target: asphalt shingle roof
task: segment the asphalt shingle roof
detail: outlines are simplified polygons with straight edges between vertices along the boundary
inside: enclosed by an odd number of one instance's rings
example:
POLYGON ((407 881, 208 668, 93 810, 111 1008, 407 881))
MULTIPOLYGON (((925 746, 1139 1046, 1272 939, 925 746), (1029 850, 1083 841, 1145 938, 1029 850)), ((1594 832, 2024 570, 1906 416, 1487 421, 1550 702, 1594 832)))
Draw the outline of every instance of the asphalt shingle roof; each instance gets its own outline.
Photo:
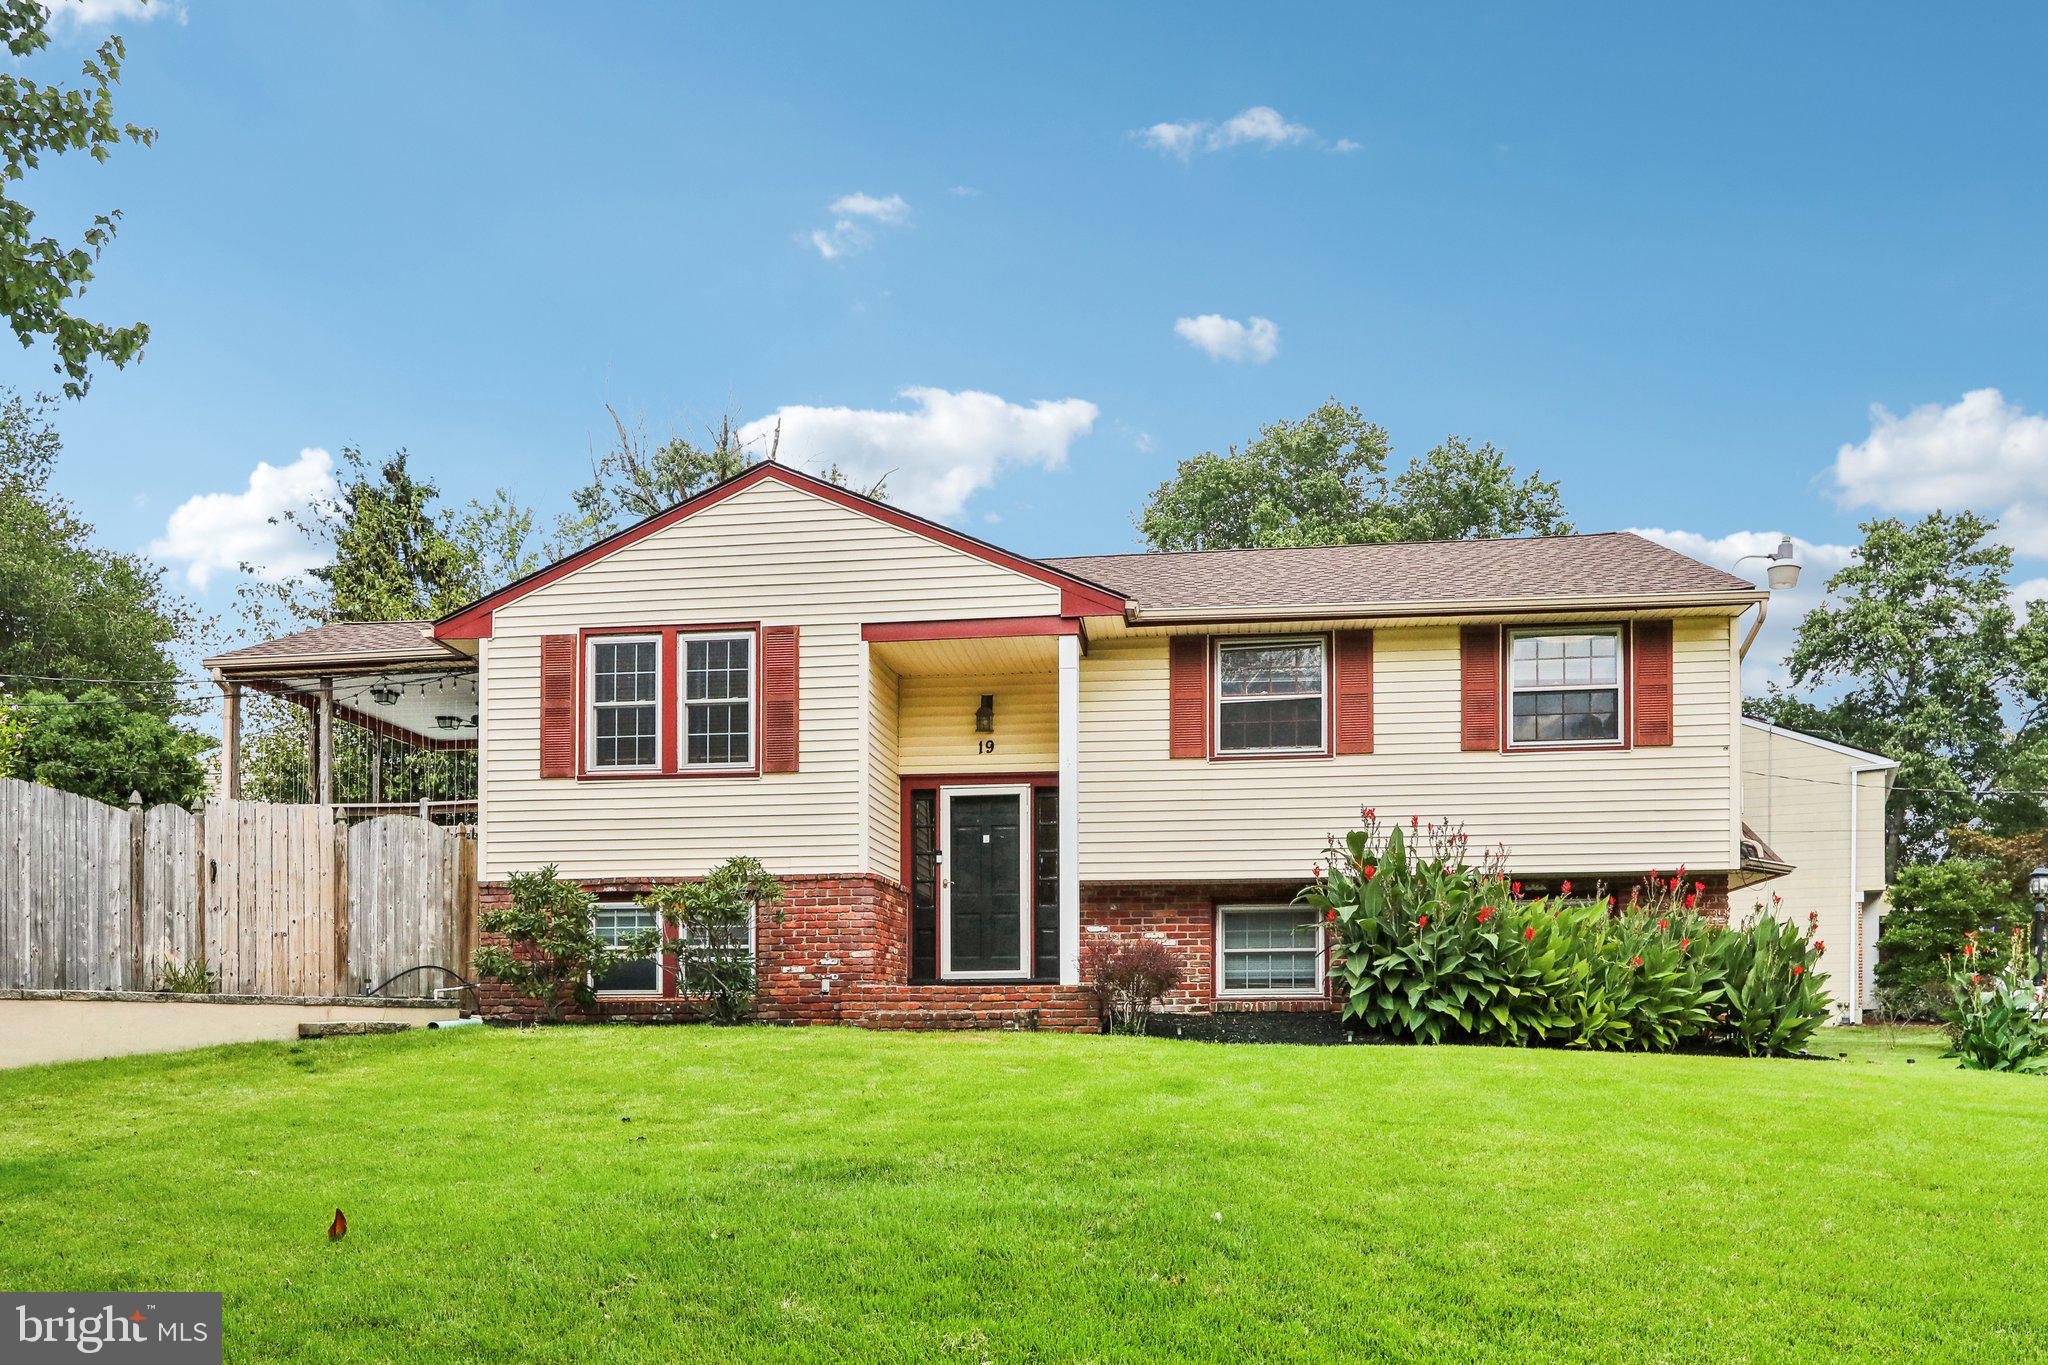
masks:
POLYGON ((206 659, 207 664, 257 664, 270 660, 288 660, 296 657, 359 654, 369 655, 408 652, 432 657, 437 651, 451 653, 422 634, 433 626, 433 621, 392 621, 330 624, 314 627, 206 659))
POLYGON ((1141 610, 1235 609, 1377 603, 1428 605, 1488 600, 1702 594, 1756 591, 1755 584, 1625 531, 1585 535, 1342 546, 1061 557, 1040 562, 1117 591, 1141 610))

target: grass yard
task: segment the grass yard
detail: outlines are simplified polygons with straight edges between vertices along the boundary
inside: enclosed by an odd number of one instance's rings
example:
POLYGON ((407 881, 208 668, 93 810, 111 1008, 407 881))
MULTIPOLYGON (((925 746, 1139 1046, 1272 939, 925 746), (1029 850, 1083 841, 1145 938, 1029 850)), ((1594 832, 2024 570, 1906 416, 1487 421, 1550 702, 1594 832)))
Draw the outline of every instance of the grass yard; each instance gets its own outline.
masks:
POLYGON ((1142 1360, 1446 1358, 1610 1360, 2041 1359, 2048 1336, 2042 1184, 2048 1149, 2048 1080, 1958 1072, 1925 1036, 1896 1044, 1873 1031, 1824 1032, 1817 1041, 1849 1060, 1778 1062, 1455 1048, 1229 1046, 1031 1035, 907 1036, 818 1029, 622 1028, 479 1030, 230 1049, 0 1072, 0 1288, 222 1289, 230 1360, 1142 1360), (340 1204, 351 1231, 331 1245, 325 1229, 340 1204))

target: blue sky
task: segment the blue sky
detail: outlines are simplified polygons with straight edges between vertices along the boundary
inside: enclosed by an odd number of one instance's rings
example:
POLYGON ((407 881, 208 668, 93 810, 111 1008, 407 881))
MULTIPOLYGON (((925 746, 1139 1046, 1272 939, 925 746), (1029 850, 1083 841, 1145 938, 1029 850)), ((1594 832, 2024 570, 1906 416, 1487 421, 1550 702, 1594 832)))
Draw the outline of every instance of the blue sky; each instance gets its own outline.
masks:
MULTIPOLYGON (((503 484, 552 511, 606 437, 605 401, 644 413, 652 430, 695 429, 729 404, 753 420, 784 414, 784 456, 887 465, 893 496, 1029 554, 1132 549, 1132 512, 1179 458, 1338 396, 1387 425, 1400 455, 1460 432, 1560 480, 1581 528, 1654 527, 1722 561, 1776 530, 1810 541, 1817 578, 1871 513, 1969 505, 2006 518, 2027 579, 2048 576, 2047 108, 2037 78, 2048 18, 2026 7, 1335 7, 723 7, 226 3, 91 0, 32 74, 71 74, 97 33, 118 28, 131 49, 119 110, 162 131, 156 148, 35 172, 21 192, 65 236, 98 207, 126 214, 86 311, 154 328, 146 357, 63 408, 64 486, 116 545, 158 551, 202 603, 232 607, 231 544, 276 556, 259 514, 318 485, 317 450, 405 448, 458 501, 503 484)), ((53 388, 45 353, 5 350, 0 383, 53 388)))

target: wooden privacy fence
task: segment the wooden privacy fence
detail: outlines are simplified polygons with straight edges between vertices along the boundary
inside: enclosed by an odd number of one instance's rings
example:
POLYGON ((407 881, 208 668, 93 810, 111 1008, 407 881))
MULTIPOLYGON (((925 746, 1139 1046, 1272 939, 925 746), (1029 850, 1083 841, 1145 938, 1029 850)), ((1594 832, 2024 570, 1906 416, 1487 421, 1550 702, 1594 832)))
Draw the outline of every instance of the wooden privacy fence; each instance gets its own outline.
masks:
MULTIPOLYGON (((46 787, 0 779, 0 986, 31 989, 152 990, 166 967, 204 962, 223 992, 291 996, 354 995, 414 966, 439 965, 469 977, 477 932, 474 841, 466 833, 408 815, 389 815, 347 827, 325 807, 217 800, 194 812, 171 806, 118 808, 46 787)), ((392 984, 382 994, 417 998, 453 982, 442 972, 418 972, 392 984)))

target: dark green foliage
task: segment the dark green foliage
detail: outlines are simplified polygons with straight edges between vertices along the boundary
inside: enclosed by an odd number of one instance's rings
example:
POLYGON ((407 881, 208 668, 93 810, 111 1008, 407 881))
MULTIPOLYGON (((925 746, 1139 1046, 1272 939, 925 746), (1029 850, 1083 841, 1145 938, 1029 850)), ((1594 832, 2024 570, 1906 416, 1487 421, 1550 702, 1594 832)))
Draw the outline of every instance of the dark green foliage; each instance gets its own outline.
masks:
POLYGON ((156 712, 136 709, 127 699, 103 688, 88 688, 73 699, 51 692, 29 692, 19 699, 24 727, 19 775, 40 784, 84 795, 112 805, 126 805, 131 792, 139 792, 145 804, 190 805, 204 793, 205 775, 200 757, 215 744, 211 739, 182 728, 156 712))
POLYGON ((716 1023, 736 1023, 747 1017, 759 987, 748 927, 763 910, 775 910, 784 894, 782 885, 757 859, 734 856, 697 881, 667 884, 637 898, 658 913, 662 925, 635 939, 626 951, 635 957, 666 954, 675 960, 678 992, 697 1007, 702 1016, 716 1023))
POLYGON ((1368 810, 1363 826, 1329 851, 1330 864, 1298 898, 1306 911, 1325 921, 1345 1016, 1370 1031, 1427 1042, 1462 1041, 1560 1045, 1599 1050, 1668 1050, 1696 1042, 1734 1047, 1755 1055, 1785 1055, 1803 1050, 1825 1012, 1815 963, 1821 950, 1807 935, 1760 912, 1753 926, 1738 931, 1711 925, 1692 912, 1698 888, 1679 875, 1654 877, 1621 905, 1614 896, 1582 900, 1525 899, 1493 860, 1478 868, 1465 863, 1466 837, 1451 824, 1384 829, 1368 810))
POLYGON ((559 1022, 565 995, 588 1007, 596 998, 590 983, 592 973, 608 963, 611 951, 592 926, 595 897, 577 885, 560 880, 553 864, 537 872, 514 873, 508 878, 509 904, 485 910, 480 920, 483 933, 504 936, 505 944, 487 944, 476 952, 474 967, 479 977, 494 978, 541 1002, 547 1018, 559 1022))
POLYGON ((1390 480, 1386 474, 1390 448, 1385 429, 1333 398, 1297 422, 1279 421, 1265 426, 1253 441, 1220 454, 1206 451, 1181 461, 1173 478, 1155 490, 1136 522, 1149 545, 1157 551, 1321 545, 1572 532, 1557 483, 1532 475, 1524 480, 1491 444, 1473 448, 1464 438, 1452 436, 1390 480))
POLYGON ((0 684, 16 691, 38 686, 72 690, 49 679, 123 679, 122 695, 144 709, 171 714, 179 668, 171 653, 176 644, 204 633, 209 623, 164 586, 164 569, 142 557, 109 551, 94 544, 95 530, 50 485, 62 447, 47 405, 0 388, 0 673, 14 676, 0 684))
POLYGON ((218 974, 210 970, 202 963, 182 964, 174 960, 165 963, 160 969, 154 987, 156 991, 175 994, 213 994, 219 990, 220 982, 218 974))
POLYGON ((1883 919, 1875 974, 1880 989, 1895 1000, 1939 998, 1946 996, 1947 958, 1960 954, 1969 933, 2001 930, 2023 923, 2029 912, 1995 864, 1976 859, 1953 858, 1937 863, 1914 863, 1901 867, 1889 895, 1891 908, 1883 919))
POLYGON ((15 197, 11 189, 46 157, 80 149, 100 163, 124 142, 147 146, 155 141, 155 130, 115 120, 112 97, 126 51, 119 36, 109 36, 81 66, 86 86, 69 90, 20 76, 20 63, 49 44, 47 0, 0 0, 0 31, 14 60, 0 75, 0 183, 10 188, 0 199, 0 310, 24 348, 45 337, 54 345, 66 395, 81 397, 90 383, 89 362, 98 357, 120 367, 138 356, 149 335, 145 324, 117 327, 78 319, 69 309, 92 281, 97 261, 118 230, 119 211, 95 215, 77 245, 67 246, 38 232, 35 213, 15 197))

